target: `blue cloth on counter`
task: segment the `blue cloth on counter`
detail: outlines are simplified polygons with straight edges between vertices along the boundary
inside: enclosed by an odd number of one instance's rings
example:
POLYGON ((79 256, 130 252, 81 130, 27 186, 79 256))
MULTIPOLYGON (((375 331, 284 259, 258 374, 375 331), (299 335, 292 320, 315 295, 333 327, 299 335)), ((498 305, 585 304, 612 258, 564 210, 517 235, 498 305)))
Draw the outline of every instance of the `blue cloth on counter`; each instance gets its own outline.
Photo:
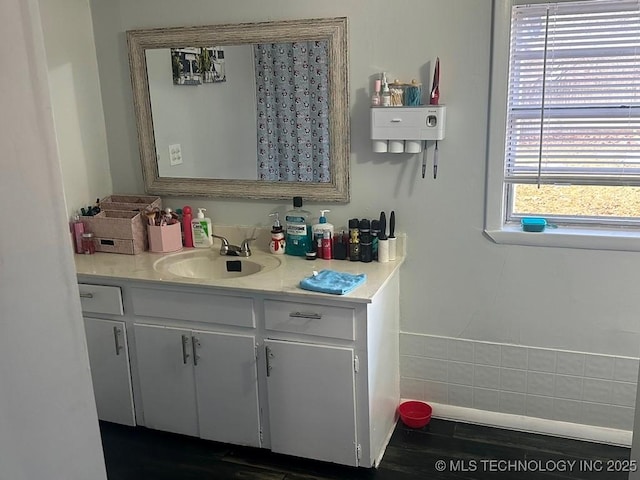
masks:
POLYGON ((300 288, 317 292, 341 295, 348 293, 366 281, 366 274, 353 274, 329 270, 323 270, 316 274, 303 279, 300 283, 300 288))

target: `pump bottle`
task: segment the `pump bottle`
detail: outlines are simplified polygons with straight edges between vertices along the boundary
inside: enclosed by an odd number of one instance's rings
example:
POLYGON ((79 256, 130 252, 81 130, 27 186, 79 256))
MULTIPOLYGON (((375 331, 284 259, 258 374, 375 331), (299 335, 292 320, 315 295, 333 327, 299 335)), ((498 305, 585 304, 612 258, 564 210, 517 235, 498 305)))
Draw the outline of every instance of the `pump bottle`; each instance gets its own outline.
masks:
POLYGON ((277 212, 269 215, 270 216, 275 216, 275 220, 271 232, 271 238, 270 242, 269 247, 271 253, 276 255, 280 255, 284 254, 285 250, 285 237, 284 232, 279 219, 279 215, 277 212))
MULTIPOLYGON (((328 223, 325 214, 331 210, 324 210, 320 210, 321 214, 318 223, 313 225, 312 229, 313 235, 313 244, 314 248, 317 253, 317 258, 322 258, 331 259, 332 255, 325 257, 325 250, 323 246, 324 231, 329 231, 329 239, 333 240, 334 230, 334 226, 330 223, 328 223)), ((330 249, 329 253, 331 253, 330 249)))
POLYGON ((203 248, 209 247, 213 245, 212 228, 212 223, 210 219, 205 217, 204 212, 206 209, 202 208, 198 208, 197 218, 193 219, 191 223, 193 245, 194 247, 203 248))

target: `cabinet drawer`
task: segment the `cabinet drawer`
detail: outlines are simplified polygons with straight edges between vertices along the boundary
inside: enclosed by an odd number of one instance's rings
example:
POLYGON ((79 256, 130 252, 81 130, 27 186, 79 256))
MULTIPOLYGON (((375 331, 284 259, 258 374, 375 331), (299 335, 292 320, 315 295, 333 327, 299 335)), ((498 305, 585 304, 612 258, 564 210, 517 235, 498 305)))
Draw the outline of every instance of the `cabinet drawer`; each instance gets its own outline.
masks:
POLYGON ((80 299, 83 312, 108 314, 115 315, 124 315, 121 292, 120 288, 115 286, 108 286, 85 284, 79 284, 80 299))
POLYGON ((314 304, 269 300, 265 300, 264 304, 265 316, 265 327, 269 330, 349 340, 355 340, 354 325, 354 310, 349 308, 329 306, 314 304))
POLYGON ((245 327, 255 327, 255 319, 252 298, 199 293, 190 293, 186 291, 177 291, 157 290, 141 288, 131 289, 134 313, 137 315, 191 321, 195 321, 245 327))

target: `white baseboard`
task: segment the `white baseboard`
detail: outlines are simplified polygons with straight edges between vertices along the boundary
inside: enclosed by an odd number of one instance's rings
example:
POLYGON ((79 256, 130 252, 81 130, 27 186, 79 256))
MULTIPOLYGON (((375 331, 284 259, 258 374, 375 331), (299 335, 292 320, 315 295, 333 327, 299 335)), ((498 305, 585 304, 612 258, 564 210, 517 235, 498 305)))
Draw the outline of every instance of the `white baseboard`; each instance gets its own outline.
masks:
POLYGON ((483 425, 514 430, 607 444, 630 447, 632 442, 632 431, 585 425, 503 413, 487 411, 430 402, 433 409, 433 417, 436 418, 483 425))

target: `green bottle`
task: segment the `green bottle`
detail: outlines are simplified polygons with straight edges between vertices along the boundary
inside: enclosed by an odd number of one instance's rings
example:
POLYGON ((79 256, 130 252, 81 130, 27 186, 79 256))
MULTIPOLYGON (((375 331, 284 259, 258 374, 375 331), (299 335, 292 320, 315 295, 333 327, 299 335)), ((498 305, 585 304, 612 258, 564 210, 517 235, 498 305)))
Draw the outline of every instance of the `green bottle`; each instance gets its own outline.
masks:
POLYGON ((293 197, 293 209, 286 212, 285 220, 286 226, 286 239, 285 254, 296 256, 305 256, 311 249, 310 240, 311 242, 311 230, 308 220, 311 215, 309 211, 302 209, 302 197, 293 197))

